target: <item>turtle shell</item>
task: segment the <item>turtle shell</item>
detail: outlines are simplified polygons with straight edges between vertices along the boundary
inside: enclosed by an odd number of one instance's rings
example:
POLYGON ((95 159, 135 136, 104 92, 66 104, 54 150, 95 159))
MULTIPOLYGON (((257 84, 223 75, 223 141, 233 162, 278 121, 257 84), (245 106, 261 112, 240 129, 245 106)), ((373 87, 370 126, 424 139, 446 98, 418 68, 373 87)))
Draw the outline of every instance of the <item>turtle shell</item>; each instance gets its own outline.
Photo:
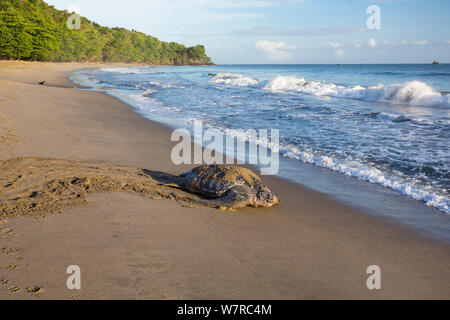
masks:
POLYGON ((264 188, 264 185, 259 177, 255 173, 248 169, 242 167, 238 167, 223 165, 206 165, 197 167, 180 176, 184 179, 182 179, 181 186, 192 192, 200 193, 201 194, 208 198, 217 198, 221 196, 231 188, 240 185, 249 187, 255 194, 262 188, 264 188))

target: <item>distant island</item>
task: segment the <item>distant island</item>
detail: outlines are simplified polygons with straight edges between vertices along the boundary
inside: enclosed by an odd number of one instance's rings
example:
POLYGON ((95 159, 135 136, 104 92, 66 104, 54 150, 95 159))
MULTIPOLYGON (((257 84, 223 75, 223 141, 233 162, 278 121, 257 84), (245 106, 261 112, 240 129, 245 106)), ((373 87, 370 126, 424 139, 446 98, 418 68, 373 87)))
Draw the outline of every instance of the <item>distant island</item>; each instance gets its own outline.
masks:
POLYGON ((67 22, 75 13, 59 10, 41 0, 0 0, 0 59, 11 59, 35 61, 75 62, 115 62, 184 65, 197 65, 212 64, 211 59, 207 56, 203 45, 189 47, 173 42, 163 42, 156 38, 134 30, 128 30, 124 28, 112 28, 104 27, 83 17, 79 17, 80 21, 79 28, 69 28, 67 22))
POLYGON ((434 65, 438 65, 440 63, 437 61, 433 61, 432 65, 433 64, 434 65))

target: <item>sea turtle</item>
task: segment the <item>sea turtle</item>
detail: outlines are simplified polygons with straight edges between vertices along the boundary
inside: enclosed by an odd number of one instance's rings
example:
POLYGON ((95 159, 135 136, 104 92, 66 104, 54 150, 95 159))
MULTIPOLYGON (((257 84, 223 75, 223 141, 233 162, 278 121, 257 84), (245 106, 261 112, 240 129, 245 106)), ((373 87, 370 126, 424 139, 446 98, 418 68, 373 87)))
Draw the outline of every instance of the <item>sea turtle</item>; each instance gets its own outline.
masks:
POLYGON ((182 188, 194 193, 198 193, 209 199, 209 204, 219 207, 232 208, 241 208, 246 206, 261 207, 270 207, 279 203, 278 197, 264 185, 262 181, 255 173, 248 169, 240 167, 225 165, 204 165, 195 168, 181 175, 177 185, 182 188))

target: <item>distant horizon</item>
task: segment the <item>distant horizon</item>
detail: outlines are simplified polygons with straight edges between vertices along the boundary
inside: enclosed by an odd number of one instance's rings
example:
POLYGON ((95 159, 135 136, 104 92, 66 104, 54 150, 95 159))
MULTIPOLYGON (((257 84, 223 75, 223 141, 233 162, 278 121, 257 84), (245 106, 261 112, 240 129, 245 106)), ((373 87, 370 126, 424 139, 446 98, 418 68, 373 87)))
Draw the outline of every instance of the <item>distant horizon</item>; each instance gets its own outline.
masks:
MULTIPOLYGON (((214 63, 214 65, 432 65, 433 60, 431 63, 413 62, 415 63, 214 63)), ((439 65, 443 65, 450 64, 450 62, 439 62, 438 66, 439 65)))

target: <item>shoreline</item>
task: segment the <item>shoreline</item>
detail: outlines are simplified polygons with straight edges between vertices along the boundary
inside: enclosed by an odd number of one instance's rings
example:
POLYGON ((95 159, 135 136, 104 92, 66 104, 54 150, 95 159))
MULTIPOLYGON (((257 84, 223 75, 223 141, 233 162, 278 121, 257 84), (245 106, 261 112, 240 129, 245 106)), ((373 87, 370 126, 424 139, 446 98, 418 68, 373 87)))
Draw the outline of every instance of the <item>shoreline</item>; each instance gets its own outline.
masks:
MULTIPOLYGON (((309 189, 320 193, 358 210, 362 210, 366 214, 375 216, 395 225, 411 229, 425 236, 450 244, 450 216, 442 208, 427 205, 422 199, 415 199, 412 195, 379 183, 371 181, 357 175, 348 175, 344 172, 319 165, 305 162, 280 155, 280 170, 276 176, 286 181, 290 181, 309 189)), ((91 68, 70 72, 69 78, 75 83, 109 95, 130 106, 133 112, 150 121, 163 125, 172 130, 182 127, 190 130, 189 126, 184 125, 176 120, 154 114, 149 114, 141 110, 135 100, 126 94, 118 94, 114 88, 98 87, 96 82, 89 81, 93 76, 91 68)), ((257 166, 248 165, 255 170, 260 170, 257 166)))
MULTIPOLYGON (((422 298, 449 299, 448 245, 421 236, 404 228, 397 227, 342 204, 319 193, 277 177, 263 177, 264 181, 281 197, 281 207, 262 209, 247 208, 231 214, 208 208, 195 209, 182 207, 174 201, 148 199, 131 194, 102 194, 93 196, 88 206, 75 208, 37 220, 26 217, 8 219, 8 225, 15 233, 8 245, 23 250, 23 259, 26 263, 6 272, 5 277, 20 288, 20 292, 13 292, 0 285, 0 299, 33 298, 66 299, 75 293, 65 289, 65 264, 69 261, 80 265, 86 274, 88 286, 74 297, 90 299, 103 298, 192 298, 293 299, 422 298), (379 291, 370 291, 365 287, 366 267, 373 264, 381 265, 385 287, 379 291), (32 296, 23 288, 40 284, 45 290, 42 295, 32 296)), ((184 166, 179 167, 170 163, 170 130, 165 126, 141 117, 131 107, 104 93, 69 89, 74 87, 64 73, 90 64, 35 64, 9 63, 14 68, 5 73, 7 63, 0 62, 0 81, 3 105, 0 109, 7 120, 0 122, 0 126, 12 128, 14 140, 0 152, 1 160, 22 156, 53 157, 74 160, 85 160, 132 166, 179 174, 190 168, 184 166), (44 78, 50 86, 35 85, 44 78)), ((9 262, 8 257, 0 256, 1 267, 9 262)))

